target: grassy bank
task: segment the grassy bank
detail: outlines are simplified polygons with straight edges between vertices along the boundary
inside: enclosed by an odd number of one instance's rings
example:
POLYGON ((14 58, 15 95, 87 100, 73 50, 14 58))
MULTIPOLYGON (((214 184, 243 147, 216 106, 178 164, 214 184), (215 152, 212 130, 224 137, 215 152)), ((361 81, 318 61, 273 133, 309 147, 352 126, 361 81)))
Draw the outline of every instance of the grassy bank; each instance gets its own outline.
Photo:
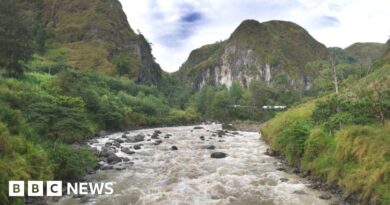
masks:
POLYGON ((23 204, 23 198, 8 198, 8 180, 50 180, 54 179, 66 181, 80 181, 84 175, 95 167, 97 159, 87 148, 77 148, 69 144, 82 142, 89 139, 101 130, 116 131, 145 126, 158 126, 192 122, 198 119, 196 112, 190 108, 183 110, 172 108, 164 97, 155 87, 138 85, 125 78, 110 77, 94 72, 85 72, 69 69, 54 75, 33 72, 25 73, 21 78, 10 78, 0 77, 0 204, 23 204))
POLYGON ((275 118, 267 122, 261 130, 265 140, 269 143, 272 149, 281 152, 286 158, 290 164, 298 166, 314 175, 321 176, 330 184, 337 184, 344 192, 344 197, 348 197, 351 193, 357 193, 362 201, 367 204, 390 204, 390 126, 388 122, 384 126, 377 122, 369 123, 362 125, 354 123, 346 123, 339 129, 328 129, 326 123, 318 123, 315 117, 321 106, 321 99, 318 102, 310 101, 300 105, 285 112, 277 114, 275 118))

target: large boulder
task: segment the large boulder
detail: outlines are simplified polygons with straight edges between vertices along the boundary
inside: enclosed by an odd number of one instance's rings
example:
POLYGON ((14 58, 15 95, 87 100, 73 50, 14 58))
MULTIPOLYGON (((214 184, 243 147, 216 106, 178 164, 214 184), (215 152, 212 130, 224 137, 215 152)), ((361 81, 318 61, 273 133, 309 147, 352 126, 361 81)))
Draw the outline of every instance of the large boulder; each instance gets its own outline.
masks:
POLYGON ((115 141, 113 142, 122 143, 124 142, 124 140, 120 138, 117 138, 113 140, 115 141))
POLYGON ((145 137, 144 135, 140 134, 133 136, 128 136, 126 140, 126 142, 130 143, 134 143, 144 141, 145 137))
POLYGON ((157 133, 153 133, 151 137, 151 139, 159 139, 159 134, 157 133))
POLYGON ((122 161, 121 158, 120 158, 114 154, 110 154, 107 158, 107 162, 111 164, 114 164, 122 161))
POLYGON ((170 147, 172 148, 170 149, 175 151, 178 150, 178 147, 174 145, 175 146, 170 147))
POLYGON ((162 140, 157 140, 152 144, 154 145, 158 145, 162 143, 162 140))
POLYGON ((113 144, 113 146, 119 148, 120 147, 120 143, 116 141, 114 141, 113 144))
POLYGON ((141 146, 139 145, 135 145, 132 147, 136 150, 142 149, 141 148, 141 146))
POLYGON ((121 151, 129 155, 136 153, 135 152, 130 150, 128 147, 123 147, 122 146, 121 151))
POLYGON ((220 159, 218 158, 223 158, 227 157, 227 154, 222 152, 214 152, 211 154, 211 158, 215 158, 220 159))
POLYGON ((107 157, 113 154, 114 154, 114 152, 106 148, 103 148, 100 153, 99 156, 103 157, 107 157))

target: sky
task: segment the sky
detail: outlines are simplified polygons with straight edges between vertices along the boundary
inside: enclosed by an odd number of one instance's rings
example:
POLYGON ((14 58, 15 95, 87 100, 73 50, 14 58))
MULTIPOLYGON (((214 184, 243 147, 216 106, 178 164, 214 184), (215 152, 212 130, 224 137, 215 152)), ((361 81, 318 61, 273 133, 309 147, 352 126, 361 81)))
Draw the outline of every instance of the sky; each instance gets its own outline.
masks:
POLYGON ((245 19, 254 19, 260 22, 272 20, 283 20, 295 22, 307 30, 315 39, 329 47, 339 47, 344 48, 356 42, 386 42, 390 35, 390 0, 120 0, 131 27, 134 31, 142 33, 152 45, 153 54, 164 71, 171 72, 178 70, 188 57, 191 51, 204 45, 227 39, 237 26, 245 19))

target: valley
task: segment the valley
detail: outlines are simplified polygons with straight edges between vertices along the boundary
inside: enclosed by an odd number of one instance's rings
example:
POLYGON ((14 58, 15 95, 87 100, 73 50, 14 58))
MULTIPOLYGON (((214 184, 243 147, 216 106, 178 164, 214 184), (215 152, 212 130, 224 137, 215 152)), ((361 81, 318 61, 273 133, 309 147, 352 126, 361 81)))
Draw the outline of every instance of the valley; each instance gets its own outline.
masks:
POLYGON ((16 1, 0 1, 0 205, 37 204, 43 205, 98 204, 249 204, 280 205, 339 204, 390 205, 390 40, 381 43, 357 42, 345 48, 327 47, 316 39, 302 26, 287 20, 272 20, 262 21, 247 19, 240 22, 226 39, 195 48, 176 72, 165 72, 153 55, 153 44, 139 31, 133 30, 119 0, 62 0, 16 1), (65 196, 60 198, 40 197, 8 197, 8 180, 35 180, 60 180, 66 182, 114 182, 114 195, 65 196))

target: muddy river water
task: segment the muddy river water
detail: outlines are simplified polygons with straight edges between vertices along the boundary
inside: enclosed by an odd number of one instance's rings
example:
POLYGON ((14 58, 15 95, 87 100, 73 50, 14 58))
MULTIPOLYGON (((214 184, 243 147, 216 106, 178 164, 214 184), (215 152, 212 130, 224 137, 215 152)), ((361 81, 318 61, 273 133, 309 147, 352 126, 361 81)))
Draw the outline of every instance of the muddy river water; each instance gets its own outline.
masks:
POLYGON ((99 170, 94 174, 88 176, 88 180, 96 182, 114 182, 114 195, 97 195, 80 198, 66 197, 53 204, 64 205, 76 204, 117 205, 144 204, 209 205, 213 204, 218 205, 232 204, 236 205, 316 205, 329 204, 329 201, 318 198, 322 193, 307 187, 308 182, 295 175, 276 170, 280 162, 276 159, 264 154, 268 146, 261 140, 261 136, 255 132, 223 132, 221 125, 216 124, 210 125, 186 126, 148 129, 131 131, 127 133, 118 133, 99 138, 91 141, 90 145, 100 151, 108 148, 121 158, 120 162, 111 166, 102 162, 101 163, 104 170, 99 170), (210 155, 215 152, 227 153, 225 158, 211 158, 210 155), (141 136, 145 139, 134 140, 134 136, 141 136))

